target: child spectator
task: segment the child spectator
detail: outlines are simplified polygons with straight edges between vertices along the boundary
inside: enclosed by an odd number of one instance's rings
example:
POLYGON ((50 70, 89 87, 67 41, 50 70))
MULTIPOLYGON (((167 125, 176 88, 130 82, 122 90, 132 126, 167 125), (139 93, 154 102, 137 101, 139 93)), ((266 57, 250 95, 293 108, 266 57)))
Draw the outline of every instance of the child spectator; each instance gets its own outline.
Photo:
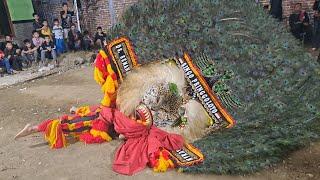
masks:
POLYGON ((6 47, 4 51, 5 57, 5 58, 9 60, 10 64, 14 70, 21 71, 22 71, 22 61, 17 55, 16 50, 13 46, 12 42, 7 42, 6 45, 6 47))
POLYGON ((72 22, 72 16, 74 16, 74 12, 73 11, 69 11, 68 5, 67 3, 63 3, 62 6, 62 11, 60 13, 61 20, 63 31, 64 29, 64 38, 66 39, 68 38, 68 34, 70 30, 72 22))
POLYGON ((83 49, 87 51, 87 50, 91 50, 92 47, 94 43, 93 42, 92 38, 90 36, 88 31, 86 29, 83 34, 83 49))
POLYGON ((33 44, 37 49, 38 56, 36 60, 37 60, 38 63, 39 61, 38 62, 39 59, 39 54, 41 54, 41 47, 44 41, 45 40, 41 37, 40 36, 39 32, 35 31, 32 32, 33 39, 32 37, 32 42, 33 44))
POLYGON ((38 54, 37 47, 34 46, 29 39, 25 39, 24 41, 24 45, 25 45, 22 51, 22 55, 28 64, 29 67, 31 67, 32 63, 35 62, 38 56, 38 54))
POLYGON ((5 67, 7 73, 9 74, 13 74, 13 71, 10 64, 9 60, 6 58, 5 59, 5 55, 4 52, 0 50, 0 67, 5 67))
POLYGON ((22 51, 21 50, 16 42, 14 42, 13 37, 10 35, 5 35, 5 42, 3 43, 1 48, 0 49, 0 50, 4 51, 5 47, 6 49, 6 44, 9 42, 11 42, 13 46, 14 49, 16 49, 16 53, 18 54, 22 51))
POLYGON ((61 25, 60 26, 59 21, 58 19, 54 19, 54 25, 52 29, 52 31, 54 35, 55 43, 58 55, 59 54, 60 54, 64 53, 65 49, 64 39, 63 36, 63 29, 61 25))
POLYGON ((32 41, 35 46, 39 51, 39 49, 42 45, 44 41, 44 40, 41 36, 40 38, 39 32, 35 31, 33 31, 32 34, 33 36, 32 41))
POLYGON ((42 30, 42 26, 43 26, 39 16, 37 13, 33 13, 34 21, 33 22, 33 26, 34 30, 40 32, 42 30))
POLYGON ((56 56, 56 48, 54 44, 51 40, 49 36, 45 36, 44 42, 43 43, 41 47, 41 63, 45 66, 49 65, 47 64, 49 63, 45 60, 48 59, 53 59, 53 60, 56 64, 58 67, 58 62, 56 56))
POLYGON ((48 21, 47 20, 43 20, 42 24, 43 26, 41 31, 41 35, 44 36, 42 37, 49 36, 50 40, 52 41, 53 40, 52 37, 52 33, 50 28, 48 24, 48 21))
POLYGON ((100 27, 97 27, 97 32, 96 32, 94 41, 96 45, 100 48, 103 48, 103 42, 106 37, 106 34, 102 31, 102 27, 98 26, 100 27))
POLYGON ((80 49, 81 47, 81 35, 80 33, 76 28, 74 24, 73 25, 72 23, 71 28, 68 34, 68 42, 69 48, 70 50, 74 50, 75 51, 80 49))

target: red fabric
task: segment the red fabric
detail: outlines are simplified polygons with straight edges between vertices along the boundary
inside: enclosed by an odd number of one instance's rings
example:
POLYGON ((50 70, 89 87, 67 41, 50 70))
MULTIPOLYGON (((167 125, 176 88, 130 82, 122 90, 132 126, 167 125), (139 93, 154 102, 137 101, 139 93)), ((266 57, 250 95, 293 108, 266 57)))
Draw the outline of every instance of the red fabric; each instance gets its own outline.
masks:
POLYGON ((127 175, 131 175, 138 172, 142 170, 146 167, 149 162, 149 160, 160 148, 164 148, 170 151, 175 150, 182 149, 184 142, 183 138, 179 135, 174 134, 170 134, 157 128, 153 125, 149 130, 147 127, 132 120, 119 111, 108 108, 103 108, 100 114, 101 119, 103 119, 109 123, 114 125, 115 131, 120 134, 123 134, 127 140, 122 145, 116 152, 115 157, 113 164, 113 170, 118 173, 127 175))
POLYGON ((102 131, 107 132, 108 128, 108 127, 105 121, 98 119, 94 120, 92 122, 92 129, 102 131))
POLYGON ((4 58, 5 55, 3 51, 0 50, 0 60, 4 58))
POLYGON ((106 65, 110 64, 110 61, 107 57, 105 60, 99 52, 96 58, 95 64, 95 68, 96 67, 98 68, 100 72, 102 72, 104 80, 105 78, 106 80, 106 77, 110 74, 107 72, 107 68, 106 65))
POLYGON ((90 132, 85 132, 87 133, 81 133, 79 136, 79 140, 88 144, 99 143, 99 144, 105 142, 107 142, 99 136, 98 137, 94 137, 91 133, 90 135, 90 132))
POLYGON ((45 121, 44 121, 40 124, 37 126, 39 132, 45 132, 48 126, 52 121, 53 120, 47 120, 45 121))
POLYGON ((152 155, 149 159, 149 165, 152 167, 158 166, 160 156, 160 152, 161 152, 163 157, 165 160, 169 160, 170 159, 170 155, 168 151, 164 149, 160 149, 152 155))

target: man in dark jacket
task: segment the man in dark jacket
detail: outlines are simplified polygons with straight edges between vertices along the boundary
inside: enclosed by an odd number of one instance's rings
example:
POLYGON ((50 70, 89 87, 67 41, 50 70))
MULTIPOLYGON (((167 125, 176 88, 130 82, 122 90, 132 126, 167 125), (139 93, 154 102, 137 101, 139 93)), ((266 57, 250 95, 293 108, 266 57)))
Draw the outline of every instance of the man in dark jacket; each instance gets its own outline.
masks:
POLYGON ((314 13, 314 31, 313 46, 313 50, 315 50, 320 47, 320 0, 315 0, 313 7, 314 13))
POLYGON ((290 29, 292 33, 297 39, 302 40, 306 43, 310 42, 312 37, 312 29, 310 25, 310 20, 309 16, 307 12, 302 10, 302 4, 300 3, 296 3, 294 6, 294 10, 292 14, 290 15, 289 19, 290 29))
POLYGON ((271 10, 270 8, 270 13, 272 16, 280 21, 282 20, 283 13, 282 4, 282 0, 270 0, 271 10))

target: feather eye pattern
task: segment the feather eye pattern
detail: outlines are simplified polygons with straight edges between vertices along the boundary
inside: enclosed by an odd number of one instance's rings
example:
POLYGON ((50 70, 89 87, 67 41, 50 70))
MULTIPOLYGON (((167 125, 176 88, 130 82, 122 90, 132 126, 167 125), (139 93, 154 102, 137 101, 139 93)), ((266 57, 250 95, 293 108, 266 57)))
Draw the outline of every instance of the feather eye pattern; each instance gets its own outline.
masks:
POLYGON ((236 97, 233 92, 227 84, 226 84, 228 80, 231 80, 234 76, 234 75, 233 71, 229 70, 220 70, 220 73, 218 70, 213 60, 208 57, 205 53, 201 53, 196 59, 196 65, 201 69, 203 76, 207 79, 208 83, 212 86, 212 90, 216 93, 218 97, 227 108, 232 110, 233 109, 240 108, 242 105, 239 98, 236 97))
POLYGON ((320 134, 320 130, 317 126, 320 112, 320 66, 313 57, 308 54, 286 29, 287 28, 271 17, 258 5, 251 0, 234 1, 226 0, 203 0, 199 1, 189 0, 140 0, 139 2, 126 10, 121 21, 122 25, 110 29, 110 37, 114 38, 123 35, 129 36, 135 46, 136 53, 142 63, 147 63, 163 57, 174 57, 179 53, 186 51, 191 54, 194 61, 213 88, 215 92, 220 93, 219 97, 237 121, 237 126, 229 132, 211 133, 206 137, 195 142, 195 145, 201 149, 207 158, 203 164, 195 167, 185 168, 184 171, 195 173, 242 174, 254 172, 281 160, 288 152, 305 143, 320 134), (230 75, 228 71, 232 72, 232 77, 228 79, 230 75), (217 86, 223 82, 226 86, 217 86), (214 63, 209 59, 215 59, 214 63), (203 54, 210 56, 206 58, 203 54), (217 85, 215 90, 213 84, 217 85), (246 152, 241 151, 245 148, 246 152), (227 87, 228 91, 223 88, 227 87), (216 162, 224 162, 220 164, 216 162))

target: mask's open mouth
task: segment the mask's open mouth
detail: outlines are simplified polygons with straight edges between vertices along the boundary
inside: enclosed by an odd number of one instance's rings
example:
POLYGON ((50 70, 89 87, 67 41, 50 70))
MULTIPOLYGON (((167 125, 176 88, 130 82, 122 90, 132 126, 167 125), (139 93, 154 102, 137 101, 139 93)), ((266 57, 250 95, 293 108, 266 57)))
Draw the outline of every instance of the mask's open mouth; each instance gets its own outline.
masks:
POLYGON ((152 114, 149 108, 144 104, 141 104, 137 106, 136 111, 136 119, 141 120, 143 122, 152 122, 152 114))

